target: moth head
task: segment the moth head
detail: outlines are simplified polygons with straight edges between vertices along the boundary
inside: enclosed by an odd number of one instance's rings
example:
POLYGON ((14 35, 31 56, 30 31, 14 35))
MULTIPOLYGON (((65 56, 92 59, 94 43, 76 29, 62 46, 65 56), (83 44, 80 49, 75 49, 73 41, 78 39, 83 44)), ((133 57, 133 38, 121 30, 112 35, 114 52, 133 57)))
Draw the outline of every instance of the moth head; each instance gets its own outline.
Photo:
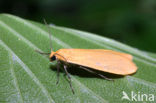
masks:
POLYGON ((51 52, 50 56, 49 57, 50 61, 52 62, 56 60, 55 52, 51 52))

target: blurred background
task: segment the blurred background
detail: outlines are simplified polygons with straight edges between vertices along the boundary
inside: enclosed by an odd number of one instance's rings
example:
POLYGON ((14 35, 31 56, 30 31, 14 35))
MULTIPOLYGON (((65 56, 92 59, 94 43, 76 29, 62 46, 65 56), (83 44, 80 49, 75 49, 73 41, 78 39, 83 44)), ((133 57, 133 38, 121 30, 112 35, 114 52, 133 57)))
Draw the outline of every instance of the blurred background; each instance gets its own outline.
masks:
POLYGON ((43 18, 45 18, 46 19, 48 23, 52 23, 59 26, 63 26, 71 28, 73 28, 90 32, 94 33, 111 38, 112 38, 121 42, 132 46, 139 49, 151 52, 156 52, 156 0, 0 0, 0 13, 7 13, 19 16, 23 18, 35 21, 42 22, 43 24, 43 18))

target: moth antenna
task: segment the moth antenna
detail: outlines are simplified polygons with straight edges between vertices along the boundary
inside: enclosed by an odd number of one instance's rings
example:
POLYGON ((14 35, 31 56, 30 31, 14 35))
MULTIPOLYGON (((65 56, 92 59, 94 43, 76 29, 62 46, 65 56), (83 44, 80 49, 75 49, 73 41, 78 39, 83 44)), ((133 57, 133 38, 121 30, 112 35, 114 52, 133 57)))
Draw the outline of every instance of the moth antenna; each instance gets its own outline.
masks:
POLYGON ((37 52, 44 55, 50 55, 50 53, 45 53, 38 50, 34 50, 37 52))
POLYGON ((50 42, 50 46, 51 52, 53 51, 52 48, 52 35, 50 33, 50 28, 45 19, 43 19, 46 26, 47 26, 49 35, 50 42))

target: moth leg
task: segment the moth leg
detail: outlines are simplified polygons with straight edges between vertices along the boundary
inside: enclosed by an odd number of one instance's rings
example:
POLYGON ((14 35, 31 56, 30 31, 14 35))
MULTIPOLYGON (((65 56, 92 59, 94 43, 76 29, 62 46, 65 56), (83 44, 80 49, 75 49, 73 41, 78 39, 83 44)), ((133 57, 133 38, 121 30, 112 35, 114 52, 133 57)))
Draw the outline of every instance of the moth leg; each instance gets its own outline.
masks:
POLYGON ((70 88, 71 88, 73 94, 74 94, 74 90, 72 86, 71 79, 71 78, 67 70, 67 66, 65 64, 64 66, 64 70, 67 76, 69 84, 70 84, 70 88))
POLYGON ((59 75, 60 65, 60 61, 57 60, 57 80, 56 84, 60 83, 59 82, 59 75))
POLYGON ((101 74, 95 72, 89 69, 82 66, 79 67, 89 72, 101 77, 107 80, 112 81, 114 80, 109 78, 108 78, 105 76, 101 74))

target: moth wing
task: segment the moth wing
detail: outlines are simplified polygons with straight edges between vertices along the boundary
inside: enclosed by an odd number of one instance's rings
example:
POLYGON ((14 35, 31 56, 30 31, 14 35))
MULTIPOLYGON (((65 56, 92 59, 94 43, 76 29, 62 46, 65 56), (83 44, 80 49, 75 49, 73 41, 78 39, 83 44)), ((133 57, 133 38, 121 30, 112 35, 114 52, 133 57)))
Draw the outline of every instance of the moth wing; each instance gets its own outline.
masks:
POLYGON ((135 64, 134 64, 132 60, 132 56, 128 54, 118 52, 110 50, 96 49, 61 49, 56 52, 56 53, 62 56, 57 56, 57 58, 61 60, 66 61, 69 63, 71 63, 87 67, 97 70, 106 72, 116 74, 122 75, 126 75, 131 74, 136 72, 137 68, 135 64), (64 58, 61 57, 63 56, 64 58))
POLYGON ((124 53, 118 52, 111 50, 98 49, 93 49, 94 51, 99 52, 109 52, 119 55, 124 56, 131 60, 133 59, 132 55, 124 53))

